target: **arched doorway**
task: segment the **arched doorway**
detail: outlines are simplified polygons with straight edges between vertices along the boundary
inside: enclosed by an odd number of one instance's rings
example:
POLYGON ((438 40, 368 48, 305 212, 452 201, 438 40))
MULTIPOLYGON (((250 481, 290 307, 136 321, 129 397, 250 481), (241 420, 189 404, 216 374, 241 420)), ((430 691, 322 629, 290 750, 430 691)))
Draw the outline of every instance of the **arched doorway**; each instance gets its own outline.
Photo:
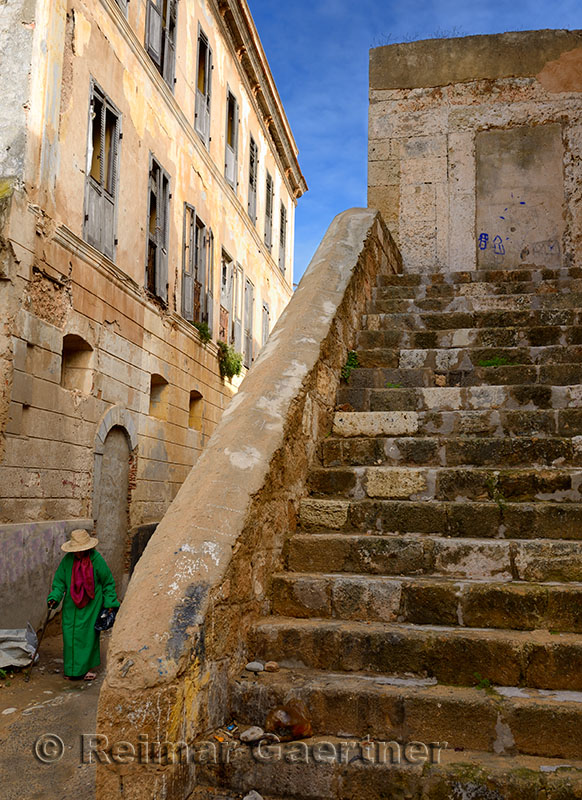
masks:
POLYGON ((99 550, 107 562, 115 579, 118 594, 122 595, 126 589, 124 580, 126 553, 128 542, 130 451, 126 432, 121 426, 113 426, 104 440, 101 464, 101 471, 98 490, 99 498, 96 520, 96 534, 99 540, 99 550))

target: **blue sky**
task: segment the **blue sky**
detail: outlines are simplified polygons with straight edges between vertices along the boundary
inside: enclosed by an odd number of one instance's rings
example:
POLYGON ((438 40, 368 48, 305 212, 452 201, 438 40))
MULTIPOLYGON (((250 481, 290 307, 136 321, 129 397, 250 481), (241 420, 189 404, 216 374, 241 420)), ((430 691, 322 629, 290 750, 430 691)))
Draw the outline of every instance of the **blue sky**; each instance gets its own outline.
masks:
POLYGON ((299 160, 309 187, 308 193, 299 200, 296 215, 295 260, 294 282, 298 282, 333 217, 346 208, 366 205, 367 151, 368 56, 370 47, 415 39, 432 38, 452 31, 454 36, 547 28, 582 29, 582 0, 484 0, 480 4, 461 0, 309 0, 291 0, 285 3, 274 0, 248 0, 257 27, 299 148, 299 160))

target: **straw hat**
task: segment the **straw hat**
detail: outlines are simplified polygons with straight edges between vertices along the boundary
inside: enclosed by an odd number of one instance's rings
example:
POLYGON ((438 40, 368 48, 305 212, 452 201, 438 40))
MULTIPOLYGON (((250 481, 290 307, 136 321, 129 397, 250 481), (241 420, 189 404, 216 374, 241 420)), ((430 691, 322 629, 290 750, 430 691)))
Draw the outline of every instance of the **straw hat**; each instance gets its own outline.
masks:
POLYGON ((93 548, 98 544, 98 540, 96 537, 92 537, 85 529, 74 529, 71 534, 71 539, 61 545, 61 549, 66 552, 79 552, 93 548))

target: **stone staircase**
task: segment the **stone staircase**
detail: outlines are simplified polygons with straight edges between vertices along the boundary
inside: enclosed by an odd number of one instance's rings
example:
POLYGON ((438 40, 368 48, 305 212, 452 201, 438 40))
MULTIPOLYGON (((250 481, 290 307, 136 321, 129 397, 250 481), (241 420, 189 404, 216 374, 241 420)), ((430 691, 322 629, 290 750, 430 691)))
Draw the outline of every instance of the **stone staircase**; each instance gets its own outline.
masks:
POLYGON ((270 616, 257 621, 249 647, 249 657, 279 662, 280 672, 241 675, 231 688, 231 711, 239 724, 263 725, 268 711, 292 697, 303 698, 309 709, 316 738, 309 743, 350 741, 420 743, 443 743, 440 762, 385 764, 377 757, 294 764, 281 757, 261 762, 244 746, 227 766, 201 768, 198 796, 218 796, 203 785, 241 794, 253 787, 266 796, 302 798, 376 798, 560 800, 582 796, 582 556, 582 269, 531 269, 381 276, 357 340, 358 365, 340 391, 332 434, 322 443, 321 462, 310 473, 310 495, 302 502, 298 527, 288 542, 284 571, 272 578, 270 616))

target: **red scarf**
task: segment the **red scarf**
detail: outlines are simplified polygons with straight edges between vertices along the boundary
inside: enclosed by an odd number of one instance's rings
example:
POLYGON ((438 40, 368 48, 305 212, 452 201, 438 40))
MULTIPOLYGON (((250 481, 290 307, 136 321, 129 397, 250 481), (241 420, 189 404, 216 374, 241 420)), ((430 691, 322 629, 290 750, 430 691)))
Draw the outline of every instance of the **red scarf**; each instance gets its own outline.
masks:
POLYGON ((88 604, 95 596, 95 589, 93 565, 90 554, 86 554, 78 558, 74 558, 71 581, 70 592, 72 598, 75 604, 78 608, 82 608, 88 604))

